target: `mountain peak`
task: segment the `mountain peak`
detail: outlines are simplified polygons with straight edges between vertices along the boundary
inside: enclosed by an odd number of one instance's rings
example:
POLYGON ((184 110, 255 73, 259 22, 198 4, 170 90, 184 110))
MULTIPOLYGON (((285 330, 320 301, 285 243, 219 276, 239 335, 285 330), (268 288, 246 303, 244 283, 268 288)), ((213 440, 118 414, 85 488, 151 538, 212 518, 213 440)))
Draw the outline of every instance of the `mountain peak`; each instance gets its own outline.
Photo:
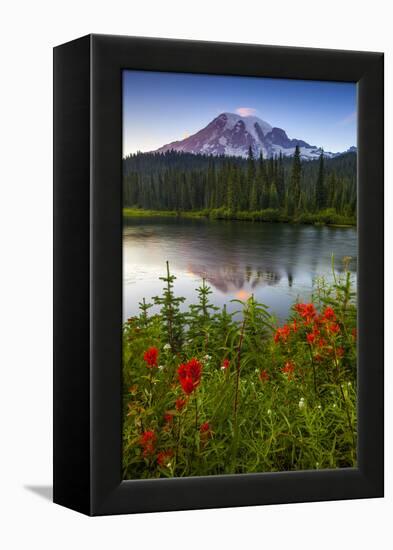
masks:
MULTIPOLYGON (((281 154, 285 156, 293 156, 296 146, 299 146, 301 157, 305 159, 313 159, 319 157, 321 149, 299 139, 290 139, 283 129, 271 126, 269 123, 254 115, 244 116, 229 112, 222 112, 203 128, 194 134, 180 141, 171 142, 154 151, 160 153, 172 150, 196 154, 236 156, 247 157, 250 147, 256 157, 262 153, 265 158, 281 154)), ((324 152, 326 157, 336 156, 337 153, 324 152)))
POLYGON ((247 131, 253 134, 255 133, 255 125, 258 125, 265 135, 272 130, 272 126, 267 122, 254 115, 249 115, 245 116, 238 114, 229 112, 225 112, 220 114, 217 118, 221 120, 226 120, 226 128, 233 128, 239 121, 243 121, 247 131))

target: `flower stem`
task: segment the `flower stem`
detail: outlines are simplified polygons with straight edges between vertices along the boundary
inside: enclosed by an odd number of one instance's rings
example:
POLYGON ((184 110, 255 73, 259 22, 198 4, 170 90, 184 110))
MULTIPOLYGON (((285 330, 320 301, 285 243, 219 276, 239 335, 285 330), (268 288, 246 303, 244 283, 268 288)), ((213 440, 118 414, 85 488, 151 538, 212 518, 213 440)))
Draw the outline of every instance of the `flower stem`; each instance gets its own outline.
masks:
POLYGON ((245 317, 244 317, 242 325, 237 352, 236 375, 235 395, 234 408, 234 412, 235 426, 237 423, 238 397, 239 391, 240 374, 241 360, 241 353, 244 336, 244 333, 246 321, 245 317))
POLYGON ((313 377, 314 387, 315 397, 317 397, 318 393, 316 379, 316 373, 314 360, 312 352, 312 349, 310 344, 308 344, 310 355, 313 372, 313 377))

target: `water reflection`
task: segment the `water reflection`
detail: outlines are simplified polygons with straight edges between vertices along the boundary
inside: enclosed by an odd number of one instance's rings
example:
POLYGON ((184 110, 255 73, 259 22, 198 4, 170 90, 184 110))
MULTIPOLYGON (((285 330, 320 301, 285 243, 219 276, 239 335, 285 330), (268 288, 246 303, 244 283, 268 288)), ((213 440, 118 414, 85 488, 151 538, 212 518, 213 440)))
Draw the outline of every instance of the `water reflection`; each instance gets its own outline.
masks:
POLYGON ((124 302, 124 318, 136 313, 138 303, 142 297, 150 298, 158 293, 163 283, 157 279, 163 274, 166 259, 170 262, 172 272, 177 276, 176 287, 178 293, 186 297, 188 302, 195 300, 195 289, 200 279, 205 278, 214 291, 212 297, 215 305, 222 305, 233 299, 245 299, 252 294, 259 300, 265 303, 280 317, 285 317, 292 302, 298 296, 307 297, 312 290, 313 281, 316 275, 331 276, 331 255, 334 254, 337 271, 342 270, 342 260, 349 255, 353 258, 348 267, 356 273, 357 244, 356 231, 350 228, 336 228, 259 223, 194 220, 163 219, 134 219, 125 223, 123 238, 124 302))
POLYGON ((270 270, 264 271, 260 268, 254 269, 247 265, 245 269, 240 265, 232 266, 227 270, 225 267, 217 268, 213 265, 209 266, 205 264, 205 269, 201 270, 199 266, 193 265, 189 265, 189 272, 200 278, 205 278, 208 283, 221 292, 227 293, 248 287, 254 289, 261 285, 276 285, 281 279, 281 275, 270 270))

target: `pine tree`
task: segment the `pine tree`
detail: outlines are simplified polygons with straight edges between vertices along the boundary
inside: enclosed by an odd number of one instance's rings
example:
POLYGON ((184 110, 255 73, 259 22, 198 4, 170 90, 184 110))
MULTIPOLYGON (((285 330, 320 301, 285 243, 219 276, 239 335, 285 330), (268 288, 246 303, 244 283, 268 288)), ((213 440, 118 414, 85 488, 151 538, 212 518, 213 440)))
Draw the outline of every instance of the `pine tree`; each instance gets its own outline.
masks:
POLYGON ((206 281, 203 277, 202 284, 196 289, 198 296, 198 303, 190 305, 189 310, 190 312, 187 318, 188 324, 188 337, 192 339, 194 343, 200 344, 202 348, 208 344, 209 338, 209 331, 213 314, 214 314, 220 309, 213 305, 209 300, 209 296, 212 292, 211 288, 206 283, 206 281))
POLYGON ((226 206, 227 208, 230 212, 231 213, 235 212, 235 194, 234 190, 235 182, 235 178, 236 174, 235 169, 231 169, 228 171, 227 182, 227 189, 226 206))
POLYGON ((281 151, 280 152, 278 162, 276 183, 279 205, 281 208, 284 204, 285 193, 284 170, 283 163, 283 159, 281 151))
POLYGON ((154 304, 161 306, 160 313, 165 322, 167 340, 172 349, 175 353, 180 350, 183 342, 183 337, 184 315, 180 310, 180 304, 184 302, 186 298, 180 297, 175 297, 173 288, 176 277, 170 274, 169 265, 169 261, 166 262, 167 272, 166 277, 160 277, 160 279, 166 283, 163 292, 162 296, 157 296, 153 297, 154 304))
POLYGON ((277 191, 276 186, 273 182, 270 187, 269 198, 269 208, 277 209, 279 206, 279 202, 278 195, 277 191))
POLYGON ((259 158, 259 174, 260 176, 264 176, 265 174, 265 163, 262 150, 261 150, 259 158))
POLYGON ((336 208, 336 212, 356 218, 356 154, 349 154, 331 159, 325 158, 323 152, 319 160, 302 163, 298 146, 292 159, 285 157, 281 154, 277 157, 264 159, 262 152, 256 161, 252 147, 248 151, 248 158, 196 155, 182 152, 170 151, 164 154, 138 153, 124 158, 123 202, 126 207, 183 211, 219 208, 229 209, 233 214, 242 210, 258 210, 265 209, 276 202, 271 190, 273 183, 278 197, 278 208, 287 214, 290 218, 305 211, 312 212, 325 208, 336 208))
POLYGON ((254 178, 251 188, 250 197, 249 210, 254 211, 258 210, 258 192, 256 179, 254 178))
MULTIPOLYGON (((291 178, 290 189, 290 193, 292 196, 291 204, 292 203, 291 209, 297 210, 299 202, 301 189, 300 185, 301 179, 301 167, 300 150, 298 145, 296 145, 295 152, 293 158, 291 178)), ((292 216, 295 211, 291 211, 287 213, 292 216)))
POLYGON ((329 177, 327 184, 326 196, 326 200, 327 206, 331 207, 333 204, 334 196, 336 185, 336 176, 335 172, 332 172, 329 177))
POLYGON ((316 209, 321 210, 326 207, 326 197, 324 177, 324 156, 323 150, 319 158, 319 167, 318 176, 316 184, 316 209))

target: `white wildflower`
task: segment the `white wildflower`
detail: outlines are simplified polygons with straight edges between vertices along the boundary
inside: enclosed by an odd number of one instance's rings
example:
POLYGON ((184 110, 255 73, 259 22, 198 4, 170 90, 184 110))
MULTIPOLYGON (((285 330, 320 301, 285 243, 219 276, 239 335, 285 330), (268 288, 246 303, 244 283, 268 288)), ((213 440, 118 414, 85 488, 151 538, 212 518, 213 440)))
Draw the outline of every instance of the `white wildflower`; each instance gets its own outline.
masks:
POLYGON ((163 370, 164 366, 163 365, 159 365, 158 368, 159 370, 163 370))
POLYGON ((171 349, 171 345, 168 343, 166 344, 165 344, 163 349, 165 350, 169 350, 171 349))
POLYGON ((298 407, 299 405, 299 409, 303 409, 305 405, 305 401, 303 397, 299 400, 298 407))
POLYGON ((271 409, 270 408, 269 410, 268 408, 267 413, 270 417, 272 413, 271 409))
POLYGON ((205 362, 206 361, 210 361, 211 358, 213 358, 209 355, 207 353, 204 357, 205 362))

